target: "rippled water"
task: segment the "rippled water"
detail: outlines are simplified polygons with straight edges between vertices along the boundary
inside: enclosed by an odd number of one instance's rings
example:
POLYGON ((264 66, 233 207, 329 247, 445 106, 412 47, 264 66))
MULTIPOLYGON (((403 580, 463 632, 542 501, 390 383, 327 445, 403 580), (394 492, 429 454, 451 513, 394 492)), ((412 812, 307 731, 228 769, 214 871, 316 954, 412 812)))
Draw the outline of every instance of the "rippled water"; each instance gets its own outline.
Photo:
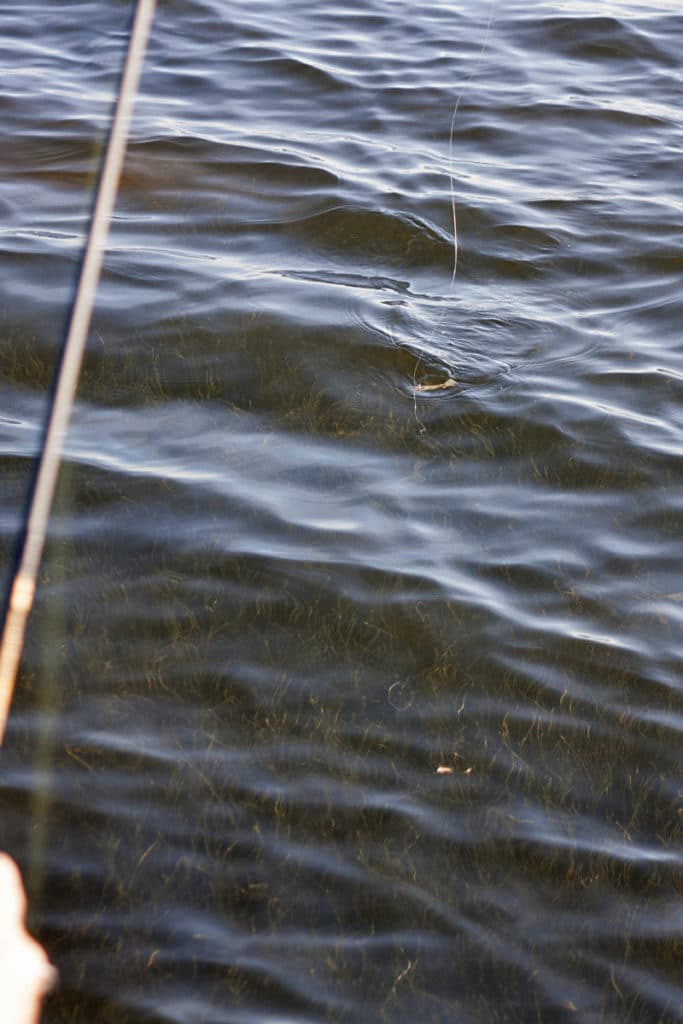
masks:
MULTIPOLYGON (((683 484, 683 221, 682 19, 678 1, 589 3, 337 2, 165 0, 158 10, 12 719, 0 766, 0 844, 19 860, 31 889, 33 926, 59 967, 63 985, 47 1006, 45 1023, 236 1024, 330 1021, 541 1022, 671 1022, 683 1019, 682 583, 683 484), (460 250, 454 282, 451 194, 455 194, 460 250)), ((77 264, 129 20, 126 2, 8 0, 1 15, 0 541, 7 566, 77 264)))

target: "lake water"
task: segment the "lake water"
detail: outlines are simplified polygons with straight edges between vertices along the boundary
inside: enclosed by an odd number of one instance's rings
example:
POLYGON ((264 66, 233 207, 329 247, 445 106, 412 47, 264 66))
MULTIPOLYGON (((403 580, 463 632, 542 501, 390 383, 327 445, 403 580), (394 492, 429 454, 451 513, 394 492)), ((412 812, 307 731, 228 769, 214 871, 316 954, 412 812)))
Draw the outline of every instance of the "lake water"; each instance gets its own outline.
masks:
MULTIPOLYGON (((564 2, 345 0, 164 0, 157 12, 15 702, 0 763, 0 845, 20 862, 31 894, 31 924, 61 972, 61 987, 46 1006, 44 1024, 293 1024, 320 1022, 660 1022, 683 1021, 683 345, 683 18, 679 0, 564 2), (454 280, 452 196, 460 251, 454 280)), ((127 2, 6 0, 0 15, 0 210, 0 542, 5 579, 83 239, 130 16, 127 2)))

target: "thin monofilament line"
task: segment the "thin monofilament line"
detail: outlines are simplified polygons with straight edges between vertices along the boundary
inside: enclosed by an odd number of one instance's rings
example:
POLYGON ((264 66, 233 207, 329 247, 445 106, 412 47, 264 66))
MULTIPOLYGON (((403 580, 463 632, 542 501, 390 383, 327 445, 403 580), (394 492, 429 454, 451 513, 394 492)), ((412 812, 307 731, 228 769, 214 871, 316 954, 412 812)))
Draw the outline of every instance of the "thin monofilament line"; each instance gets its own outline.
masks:
MULTIPOLYGON (((453 171, 453 138, 456 127, 456 118, 461 100, 466 91, 462 88, 453 109, 453 115, 451 119, 451 130, 449 134, 449 183, 451 190, 451 212, 453 219, 453 272, 451 276, 451 285, 449 291, 451 292, 456 282, 456 275, 458 271, 458 212, 456 202, 456 190, 455 175, 453 171)), ((496 0, 492 0, 488 13, 488 19, 481 46, 474 67, 465 80, 465 85, 471 80, 477 69, 488 44, 488 37, 494 21, 494 12, 496 8, 496 0)))
POLYGON ((139 82, 156 0, 137 0, 129 37, 129 42, 115 109, 94 204, 87 241, 47 417, 39 459, 27 501, 23 527, 4 611, 2 634, 0 642, 0 745, 3 739, 22 651, 27 619, 31 609, 61 458, 64 440, 74 400, 108 233, 124 158, 129 124, 139 82))
MULTIPOLYGON (((454 286, 457 273, 459 249, 453 151, 454 147, 454 133, 457 114, 467 85, 475 74, 486 50, 495 12, 497 0, 492 0, 489 10, 489 15, 480 51, 476 59, 474 67, 466 78, 456 99, 453 109, 450 123, 448 151, 448 168, 450 200, 453 230, 453 265, 447 295, 451 296, 454 286)), ((420 425, 423 432, 425 428, 417 413, 417 374, 424 356, 420 353, 413 371, 413 398, 415 418, 420 425)), ((425 343, 426 345, 432 340, 440 326, 447 312, 443 308, 437 321, 434 325, 425 343)))

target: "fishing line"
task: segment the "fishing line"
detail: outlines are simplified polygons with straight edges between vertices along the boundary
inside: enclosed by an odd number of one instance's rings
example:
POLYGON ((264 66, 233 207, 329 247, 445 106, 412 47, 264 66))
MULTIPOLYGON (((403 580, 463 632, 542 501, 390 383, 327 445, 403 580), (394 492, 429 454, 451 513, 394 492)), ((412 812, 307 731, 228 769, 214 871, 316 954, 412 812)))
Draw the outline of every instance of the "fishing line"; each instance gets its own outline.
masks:
POLYGON ((137 0, 132 19, 127 50, 110 130, 94 201, 88 234, 63 344, 56 368, 40 452, 27 497, 14 563, 3 608, 0 648, 0 745, 3 740, 24 641, 27 619, 33 604, 37 580, 65 437, 73 405, 98 282, 124 158, 129 124, 141 73, 156 0, 137 0))
MULTIPOLYGON (((466 91, 467 84, 471 81, 478 69, 487 47, 497 4, 497 0, 492 0, 481 49, 476 59, 473 69, 465 79, 454 105, 450 122, 448 149, 448 169, 450 202, 453 231, 453 265, 447 294, 449 298, 454 288, 458 265, 459 247, 454 166, 454 134, 456 120, 461 101, 466 91)), ((426 429, 417 415, 417 373, 424 357, 420 355, 416 363, 413 373, 413 383, 415 414, 417 421, 421 424, 422 430, 426 429)), ((425 344, 429 344, 443 321, 446 311, 443 309, 425 344)))
MULTIPOLYGON (((455 282, 457 272, 458 254, 459 245, 458 240, 456 199, 455 192, 455 182, 453 166, 453 154, 454 132, 456 118, 460 104, 465 91, 463 86, 455 102, 450 124, 448 156, 449 182, 454 241, 453 266, 449 291, 450 292, 455 282)), ((472 79, 480 64, 487 47, 497 0, 492 0, 482 46, 474 67, 465 81, 464 86, 472 79)))

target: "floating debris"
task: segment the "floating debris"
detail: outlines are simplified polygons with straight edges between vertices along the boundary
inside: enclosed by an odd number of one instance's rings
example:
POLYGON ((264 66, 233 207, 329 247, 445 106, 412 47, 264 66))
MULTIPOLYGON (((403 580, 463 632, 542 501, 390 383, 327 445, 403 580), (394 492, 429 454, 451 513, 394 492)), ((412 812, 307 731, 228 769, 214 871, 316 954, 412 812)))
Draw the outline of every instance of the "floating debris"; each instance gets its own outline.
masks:
POLYGON ((450 377, 441 383, 427 384, 418 384, 413 387, 416 392, 427 392, 448 390, 457 386, 457 381, 450 377))

